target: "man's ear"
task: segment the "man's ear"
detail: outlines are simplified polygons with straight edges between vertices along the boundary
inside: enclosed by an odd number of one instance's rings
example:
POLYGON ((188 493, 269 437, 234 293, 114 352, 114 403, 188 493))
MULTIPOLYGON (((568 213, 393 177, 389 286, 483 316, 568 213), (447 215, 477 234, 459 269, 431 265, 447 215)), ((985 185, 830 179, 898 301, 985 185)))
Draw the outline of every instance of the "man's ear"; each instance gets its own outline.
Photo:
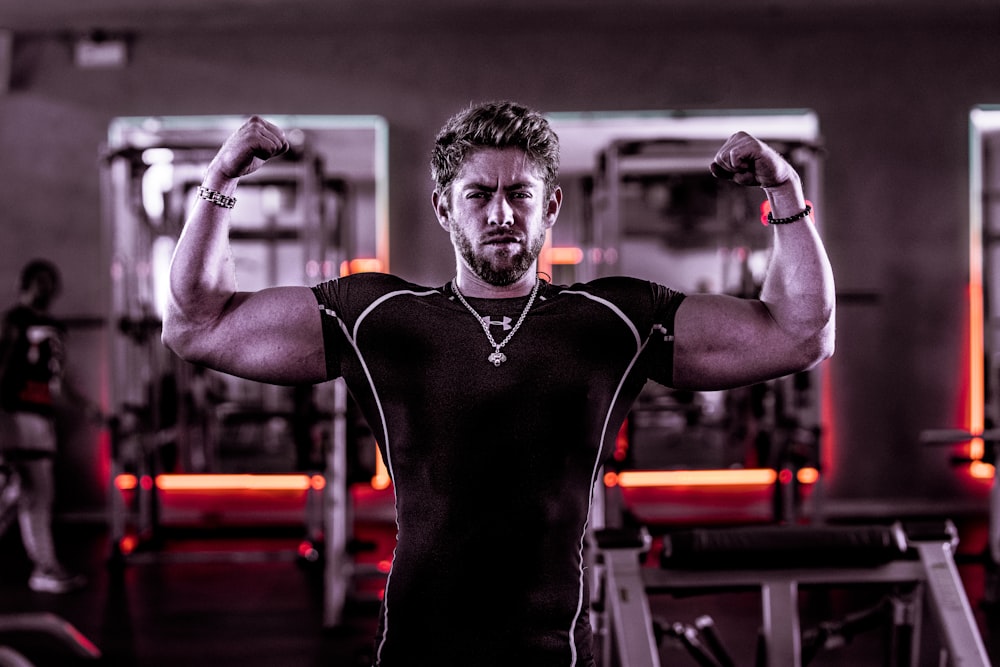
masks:
POLYGON ((435 189, 432 193, 432 205, 439 223, 445 230, 450 232, 450 199, 446 190, 445 192, 435 189))
POLYGON ((561 188, 557 186, 549 197, 546 203, 545 220, 546 228, 552 227, 556 222, 561 206, 563 194, 561 188))

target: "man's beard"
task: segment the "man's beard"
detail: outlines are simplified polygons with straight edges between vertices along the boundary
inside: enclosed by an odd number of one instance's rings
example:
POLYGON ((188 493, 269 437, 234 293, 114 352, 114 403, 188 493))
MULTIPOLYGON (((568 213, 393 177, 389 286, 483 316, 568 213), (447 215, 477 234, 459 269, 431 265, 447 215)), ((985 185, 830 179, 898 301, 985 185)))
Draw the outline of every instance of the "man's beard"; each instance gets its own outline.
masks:
POLYGON ((501 287, 513 284, 527 272, 535 261, 543 248, 545 240, 544 232, 528 240, 528 248, 517 251, 501 264, 497 260, 502 258, 495 258, 478 255, 471 240, 457 226, 452 226, 451 236, 462 257, 475 274, 489 284, 501 287))

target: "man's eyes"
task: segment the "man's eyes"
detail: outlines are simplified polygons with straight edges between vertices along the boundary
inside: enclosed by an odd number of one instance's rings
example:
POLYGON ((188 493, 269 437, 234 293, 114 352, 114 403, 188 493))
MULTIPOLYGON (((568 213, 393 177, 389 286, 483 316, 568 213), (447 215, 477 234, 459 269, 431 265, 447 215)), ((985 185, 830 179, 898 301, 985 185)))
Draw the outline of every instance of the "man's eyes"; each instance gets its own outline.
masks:
MULTIPOLYGON (((466 194, 466 199, 487 199, 492 197, 493 193, 482 191, 471 191, 466 194)), ((511 191, 508 196, 512 199, 531 199, 531 193, 527 191, 511 191)))

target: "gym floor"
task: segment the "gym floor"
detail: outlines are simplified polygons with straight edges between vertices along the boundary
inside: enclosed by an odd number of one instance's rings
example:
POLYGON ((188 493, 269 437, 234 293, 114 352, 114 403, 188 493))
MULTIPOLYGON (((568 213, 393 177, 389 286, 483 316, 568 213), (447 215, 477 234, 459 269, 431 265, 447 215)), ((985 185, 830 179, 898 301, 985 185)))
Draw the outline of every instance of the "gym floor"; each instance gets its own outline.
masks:
MULTIPOLYGON (((97 661, 79 659, 57 643, 33 633, 0 634, 0 644, 14 647, 41 667, 88 665, 132 667, 312 667, 349 667, 369 665, 377 613, 376 593, 350 604, 342 627, 327 630, 322 623, 321 580, 317 569, 294 556, 300 536, 279 530, 272 534, 234 534, 209 539, 203 535, 180 535, 166 540, 157 551, 132 559, 121 568, 109 567, 107 533, 103 525, 71 523, 56 525, 58 546, 69 568, 87 575, 90 583, 82 590, 62 595, 34 593, 25 586, 31 566, 24 556, 16 526, 0 540, 0 615, 47 611, 68 620, 103 652, 97 661)), ((759 596, 751 591, 685 598, 653 597, 652 614, 663 622, 693 622, 699 615, 710 614, 739 665, 751 667, 760 615, 759 596)), ((959 547, 959 569, 990 654, 1000 656, 1000 614, 982 604, 985 576, 977 553, 982 543, 982 521, 969 521, 960 528, 966 548, 959 547)), ((880 630, 857 636, 846 646, 822 653, 810 664, 816 667, 874 667, 882 665, 886 641, 880 630)), ((882 593, 868 589, 803 594, 803 619, 827 619, 870 606, 882 593)), ((682 667, 697 664, 677 642, 667 639, 660 652, 665 666, 682 667)), ((921 664, 938 667, 936 651, 924 651, 921 664)), ((934 633, 933 622, 925 617, 925 634, 934 633)))

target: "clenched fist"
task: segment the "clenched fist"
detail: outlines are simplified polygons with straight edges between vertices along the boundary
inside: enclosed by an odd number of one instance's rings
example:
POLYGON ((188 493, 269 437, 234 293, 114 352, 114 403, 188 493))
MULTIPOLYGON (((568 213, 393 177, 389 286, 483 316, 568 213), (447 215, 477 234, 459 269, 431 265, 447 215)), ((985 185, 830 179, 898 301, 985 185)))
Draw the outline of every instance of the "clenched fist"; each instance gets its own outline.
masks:
POLYGON ((720 179, 731 180, 738 184, 746 186, 758 185, 766 188, 778 186, 798 178, 798 175, 788 162, 769 146, 745 132, 740 131, 732 135, 718 151, 710 168, 713 175, 720 179))
POLYGON ((284 133, 279 127, 257 116, 252 116, 237 130, 227 138, 209 166, 209 171, 216 171, 228 178, 235 179, 255 172, 269 159, 288 151, 289 145, 284 133))

